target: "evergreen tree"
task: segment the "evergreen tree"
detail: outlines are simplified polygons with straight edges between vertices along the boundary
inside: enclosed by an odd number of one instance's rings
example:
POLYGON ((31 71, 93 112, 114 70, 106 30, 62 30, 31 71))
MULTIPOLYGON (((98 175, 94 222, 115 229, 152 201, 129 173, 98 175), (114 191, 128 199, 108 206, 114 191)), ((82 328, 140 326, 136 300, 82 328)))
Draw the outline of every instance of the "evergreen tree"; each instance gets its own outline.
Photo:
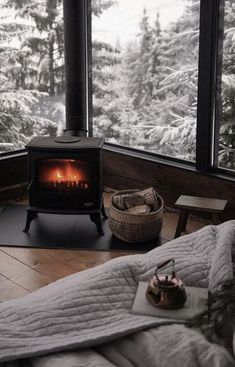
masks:
POLYGON ((146 135, 151 124, 149 121, 149 114, 151 114, 154 94, 159 82, 159 69, 160 65, 159 52, 159 48, 161 36, 161 31, 159 19, 159 14, 158 14, 153 28, 150 25, 146 9, 144 9, 140 24, 140 33, 139 31, 137 42, 129 43, 124 54, 122 63, 125 70, 122 75, 125 77, 127 86, 126 90, 127 94, 126 98, 128 98, 133 111, 132 114, 136 119, 132 119, 133 126, 130 130, 135 131, 131 139, 129 139, 131 146, 135 148, 144 149, 148 146, 146 135))
MULTIPOLYGON (((93 129, 94 135, 99 136, 105 136, 107 140, 114 140, 118 139, 118 128, 119 124, 118 115, 119 108, 118 104, 119 94, 118 96, 117 85, 119 87, 118 83, 116 83, 117 77, 117 70, 115 62, 112 57, 112 47, 111 52, 107 54, 107 58, 103 57, 103 62, 101 61, 94 64, 93 69, 93 89, 92 87, 93 95, 93 129)), ((103 49, 101 53, 95 53, 102 61, 102 56, 100 56, 106 52, 103 49)))
MULTIPOLYGON (((97 136, 105 136, 108 141, 112 140, 113 142, 117 142, 119 138, 119 120, 118 113, 119 109, 118 102, 119 97, 116 88, 117 84, 115 80, 119 80, 117 66, 120 61, 120 50, 106 43, 94 38, 92 44, 92 84, 93 106, 93 133, 97 136)), ((107 9, 115 3, 115 1, 97 1, 92 1, 92 15, 98 17, 107 9)))
MULTIPOLYGON (((22 1, 14 0, 8 0, 8 4, 15 8, 17 16, 24 20, 31 21, 31 28, 34 27, 33 32, 24 34, 24 37, 21 44, 21 48, 23 52, 19 53, 19 61, 23 71, 22 82, 20 87, 25 88, 25 79, 28 74, 35 75, 36 70, 37 80, 33 87, 44 92, 48 92, 50 96, 54 96, 58 90, 64 90, 64 66, 61 62, 61 58, 63 54, 63 50, 64 46, 63 41, 63 21, 62 0, 26 0, 22 1), (27 65, 35 65, 31 70, 27 70, 27 65)), ((29 83, 33 83, 31 79, 29 83)))
POLYGON ((220 98, 221 102, 221 115, 218 116, 220 125, 219 152, 219 166, 235 170, 235 47, 234 43, 235 37, 235 3, 231 0, 226 0, 225 4, 224 25, 223 55, 221 72, 222 74, 222 91, 220 98))
POLYGON ((153 90, 153 85, 151 80, 152 70, 152 34, 152 30, 149 24, 149 17, 148 19, 146 8, 143 8, 143 15, 140 24, 140 31, 138 35, 139 40, 138 50, 134 50, 126 60, 127 64, 126 65, 129 71, 129 84, 130 96, 134 98, 134 103, 136 110, 142 107, 150 104, 153 90))
POLYGON ((106 10, 108 9, 116 3, 117 3, 117 0, 92 0, 92 9, 91 9, 93 16, 98 17, 106 10))
POLYGON ((35 104, 38 103, 42 95, 39 91, 35 89, 33 84, 28 85, 33 78, 33 74, 27 68, 30 63, 26 64, 26 57, 28 50, 21 46, 25 34, 32 33, 34 28, 34 24, 25 22, 22 18, 17 17, 17 10, 11 6, 11 2, 1 4, 1 10, 0 25, 1 23, 0 38, 1 45, 0 52, 0 59, 1 63, 0 76, 1 81, 0 94, 0 133, 1 139, 0 146, 0 150, 23 149, 28 140, 37 135, 46 135, 51 133, 55 133, 56 128, 56 124, 46 118, 39 117, 32 114, 32 109, 35 104))
POLYGON ((191 160, 195 158, 196 126, 197 90, 197 74, 199 11, 198 4, 194 2, 193 6, 188 6, 180 19, 163 32, 159 43, 158 39, 158 73, 155 73, 157 80, 155 86, 151 105, 145 118, 145 144, 149 150, 168 155, 184 159, 191 160))
POLYGON ((3 83, 0 88, 0 138, 1 136, 0 145, 0 150, 24 149, 25 145, 33 136, 50 134, 55 133, 56 124, 45 118, 38 117, 31 114, 31 106, 39 100, 41 93, 35 90, 17 90, 10 88, 6 79, 7 78, 2 78, 3 83))

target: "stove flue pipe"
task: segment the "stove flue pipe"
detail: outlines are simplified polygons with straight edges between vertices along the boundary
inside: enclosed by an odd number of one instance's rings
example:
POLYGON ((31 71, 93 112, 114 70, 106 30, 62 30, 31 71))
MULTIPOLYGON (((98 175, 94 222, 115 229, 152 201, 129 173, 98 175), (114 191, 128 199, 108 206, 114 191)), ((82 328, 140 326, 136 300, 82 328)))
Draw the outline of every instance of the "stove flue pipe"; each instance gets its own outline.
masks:
POLYGON ((66 107, 66 124, 65 135, 88 136, 87 97, 86 99, 87 89, 87 68, 86 64, 87 44, 86 16, 87 6, 87 0, 63 0, 64 18, 64 33, 65 55, 65 73, 66 107))

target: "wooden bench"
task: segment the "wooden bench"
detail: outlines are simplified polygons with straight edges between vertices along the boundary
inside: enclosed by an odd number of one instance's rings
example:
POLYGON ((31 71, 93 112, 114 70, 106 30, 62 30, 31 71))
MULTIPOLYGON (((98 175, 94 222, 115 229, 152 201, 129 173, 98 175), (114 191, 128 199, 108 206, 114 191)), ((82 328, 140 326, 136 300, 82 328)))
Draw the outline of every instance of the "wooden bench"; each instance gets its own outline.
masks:
POLYGON ((204 197, 197 197, 193 196, 181 195, 175 203, 175 206, 180 209, 180 215, 174 238, 180 237, 182 230, 183 232, 186 228, 187 221, 189 212, 194 211, 207 212, 212 214, 212 218, 213 224, 217 224, 221 223, 221 215, 227 203, 227 200, 223 200, 204 197))

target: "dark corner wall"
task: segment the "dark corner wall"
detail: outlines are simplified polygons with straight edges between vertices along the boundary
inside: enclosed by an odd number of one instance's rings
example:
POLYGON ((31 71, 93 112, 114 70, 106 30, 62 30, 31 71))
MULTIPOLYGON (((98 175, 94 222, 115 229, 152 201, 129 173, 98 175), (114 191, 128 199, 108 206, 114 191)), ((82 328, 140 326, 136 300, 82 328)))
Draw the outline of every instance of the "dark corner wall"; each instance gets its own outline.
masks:
POLYGON ((0 204, 10 200, 16 199, 26 194, 27 178, 27 158, 26 154, 22 154, 14 157, 11 156, 0 159, 0 204))

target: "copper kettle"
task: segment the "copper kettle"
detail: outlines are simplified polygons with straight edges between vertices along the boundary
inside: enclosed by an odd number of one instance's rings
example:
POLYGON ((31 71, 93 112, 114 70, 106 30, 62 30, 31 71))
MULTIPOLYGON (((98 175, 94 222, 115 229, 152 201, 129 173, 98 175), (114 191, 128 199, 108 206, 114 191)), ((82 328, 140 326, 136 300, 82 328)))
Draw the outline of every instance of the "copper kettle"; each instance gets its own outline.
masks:
POLYGON ((146 291, 146 297, 149 302, 153 305, 160 308, 165 309, 175 309, 182 308, 185 303, 187 298, 184 284, 181 279, 176 277, 175 272, 175 263, 174 259, 169 259, 156 267, 155 272, 153 277, 150 281, 146 291), (158 270, 164 267, 171 262, 172 268, 172 275, 162 274, 158 275, 158 270))

